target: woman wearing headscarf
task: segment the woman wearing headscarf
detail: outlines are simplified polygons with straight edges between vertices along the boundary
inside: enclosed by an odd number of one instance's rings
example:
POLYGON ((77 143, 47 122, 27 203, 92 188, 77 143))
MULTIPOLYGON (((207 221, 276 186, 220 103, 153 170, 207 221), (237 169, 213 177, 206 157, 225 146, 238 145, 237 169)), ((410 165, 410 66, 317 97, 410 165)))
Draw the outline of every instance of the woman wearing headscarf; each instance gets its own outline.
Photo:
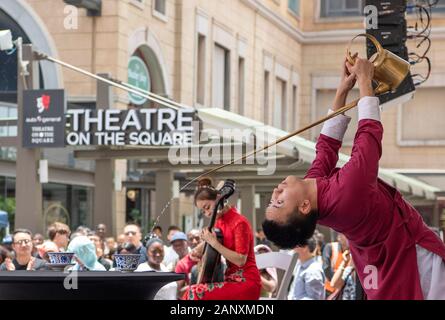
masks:
MULTIPOLYGON (((168 272, 167 268, 162 262, 164 258, 164 244, 162 240, 156 237, 147 241, 146 246, 148 260, 137 267, 136 272, 168 272)), ((156 295, 154 300, 177 300, 177 282, 171 282, 161 288, 156 295)))
POLYGON ((78 236, 71 241, 68 247, 68 251, 75 253, 75 257, 76 263, 71 270, 76 271, 106 271, 105 267, 97 261, 96 248, 93 242, 86 236, 78 236))

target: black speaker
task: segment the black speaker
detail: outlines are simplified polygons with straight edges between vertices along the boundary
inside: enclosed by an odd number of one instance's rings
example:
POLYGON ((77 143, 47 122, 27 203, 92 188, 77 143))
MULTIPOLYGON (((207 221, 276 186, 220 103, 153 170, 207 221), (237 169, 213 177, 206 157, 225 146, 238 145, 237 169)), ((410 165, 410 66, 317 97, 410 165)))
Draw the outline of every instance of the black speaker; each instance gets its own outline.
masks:
POLYGON ((406 24, 399 26, 381 26, 377 29, 373 29, 367 30, 367 33, 373 35, 380 43, 383 47, 401 45, 405 45, 407 39, 406 24))
POLYGON ((403 14, 405 13, 407 8, 407 4, 406 0, 367 0, 365 5, 372 5, 376 6, 379 13, 379 15, 402 13, 403 14))
MULTIPOLYGON (((373 5, 377 7, 378 13, 378 25, 377 29, 366 29, 367 34, 373 35, 386 50, 390 51, 405 60, 409 61, 408 50, 406 46, 407 36, 406 10, 407 10, 406 0, 393 0, 389 1, 367 0, 365 5, 373 5)), ((396 91, 395 93, 387 93, 379 96, 380 102, 382 104, 415 91, 415 87, 410 72, 396 91)), ((375 54, 376 49, 370 40, 367 40, 367 55, 369 59, 375 54)))

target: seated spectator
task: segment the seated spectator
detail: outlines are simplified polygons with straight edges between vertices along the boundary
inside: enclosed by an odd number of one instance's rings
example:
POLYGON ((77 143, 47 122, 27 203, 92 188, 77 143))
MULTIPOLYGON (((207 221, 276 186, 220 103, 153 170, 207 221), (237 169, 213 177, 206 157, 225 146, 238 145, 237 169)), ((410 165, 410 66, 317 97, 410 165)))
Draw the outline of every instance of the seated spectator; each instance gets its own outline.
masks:
POLYGON ((178 258, 173 261, 168 265, 166 265, 167 269, 170 271, 174 271, 177 263, 182 259, 188 255, 189 251, 187 237, 184 232, 178 232, 173 235, 173 236, 171 240, 171 246, 176 254, 178 258))
POLYGON ((47 241, 37 247, 38 255, 37 257, 47 262, 48 263, 50 262, 48 252, 59 252, 59 250, 57 246, 54 242, 48 241, 47 241))
MULTIPOLYGON (((278 282, 278 278, 276 268, 267 268, 265 269, 260 269, 261 285, 262 285, 261 292, 261 297, 266 297, 271 298, 275 292, 277 288, 278 282)), ((261 244, 254 247, 255 254, 262 254, 272 252, 272 250, 268 245, 261 244)))
POLYGON ((55 243, 59 249, 60 252, 64 252, 69 243, 71 230, 70 229, 66 224, 58 222, 56 222, 49 226, 48 231, 48 236, 49 240, 55 243))
POLYGON ((185 274, 185 278, 186 279, 177 281, 178 293, 178 297, 182 297, 190 284, 190 280, 193 267, 200 261, 199 257, 194 255, 193 251, 188 254, 182 259, 178 262, 175 268, 175 273, 180 273, 185 274))
POLYGON ((88 237, 84 236, 79 236, 72 240, 68 247, 68 251, 75 253, 76 264, 70 269, 76 271, 106 271, 105 267, 98 262, 96 254, 96 248, 92 241, 88 237))
POLYGON ((37 248, 39 245, 43 244, 44 240, 44 236, 39 233, 36 233, 33 237, 33 249, 32 256, 37 257, 38 257, 38 253, 37 248))
MULTIPOLYGON (((200 235, 200 231, 197 229, 193 229, 188 232, 187 237, 187 241, 190 249, 191 249, 189 253, 176 264, 175 271, 177 273, 182 273, 186 276, 185 280, 178 281, 178 290, 182 290, 186 288, 190 283, 190 276, 193 266, 195 266, 200 259, 194 255, 193 250, 195 248, 202 242, 200 235)), ((179 296, 183 296, 181 293, 179 296)))
POLYGON ((295 267, 293 284, 291 285, 292 291, 290 295, 290 299, 295 300, 325 300, 325 293, 324 286, 325 278, 321 263, 316 262, 314 254, 316 247, 316 239, 312 237, 306 241, 305 246, 295 248, 295 250, 299 256, 296 267, 295 267))
POLYGON ((127 224, 124 229, 125 241, 125 242, 129 242, 133 244, 136 248, 136 254, 140 254, 141 256, 140 261, 139 259, 139 264, 143 263, 147 261, 147 251, 145 247, 143 245, 141 241, 142 237, 141 231, 139 226, 135 224, 127 224))
POLYGON ((101 223, 97 225, 94 232, 102 241, 105 241, 105 238, 107 231, 106 225, 102 223, 101 223))
POLYGON ((108 252, 105 252, 105 257, 108 259, 112 261, 113 259, 113 255, 116 253, 117 249, 117 244, 114 238, 113 237, 109 237, 105 239, 106 246, 108 250, 108 252))
POLYGON ((125 243, 124 243, 118 251, 118 254, 135 254, 137 253, 137 249, 135 245, 134 247, 134 244, 127 242, 125 243))
POLYGON ((187 239, 189 248, 192 249, 196 248, 202 241, 201 237, 201 233, 199 229, 191 229, 187 234, 187 239))
MULTIPOLYGON (((164 256, 164 246, 163 241, 158 238, 153 238, 146 242, 148 260, 138 266, 136 272, 145 272, 149 271, 160 272, 167 272, 168 270, 162 263, 164 256)), ((155 296, 155 300, 177 300, 177 282, 171 282, 161 288, 155 296)))
POLYGON ((94 244, 96 248, 96 255, 98 258, 98 262, 104 266, 107 271, 111 269, 112 265, 112 261, 105 258, 104 255, 104 250, 105 248, 103 240, 96 234, 95 233, 91 233, 88 237, 94 244))
POLYGON ((81 235, 87 236, 90 232, 91 234, 91 229, 85 226, 79 226, 75 231, 75 233, 77 233, 81 235))
POLYGON ((33 245, 32 240, 32 234, 29 230, 25 229, 18 229, 14 231, 12 236, 13 242, 12 246, 15 253, 15 259, 6 258, 0 267, 0 271, 31 270, 46 270, 46 262, 38 258, 33 257, 32 254, 33 245))
POLYGON ((116 240, 117 246, 116 245, 116 250, 126 242, 126 238, 124 234, 123 233, 119 235, 118 236, 116 240))
MULTIPOLYGON (((164 250, 165 254, 163 263, 168 267, 170 267, 170 270, 173 270, 173 266, 178 259, 178 255, 175 251, 171 245, 169 246, 165 246, 164 250)), ((181 232, 181 230, 179 227, 173 225, 168 228, 167 239, 168 243, 171 244, 172 238, 176 232, 181 232)))
POLYGON ((153 233, 160 239, 162 239, 162 227, 160 226, 155 226, 153 229, 153 233))

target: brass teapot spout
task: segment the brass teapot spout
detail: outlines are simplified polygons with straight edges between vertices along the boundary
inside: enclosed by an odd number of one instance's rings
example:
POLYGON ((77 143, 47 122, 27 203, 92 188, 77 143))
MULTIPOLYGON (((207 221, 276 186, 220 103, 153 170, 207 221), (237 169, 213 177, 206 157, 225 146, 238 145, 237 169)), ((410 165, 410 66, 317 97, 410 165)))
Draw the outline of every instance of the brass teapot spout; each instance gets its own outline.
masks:
POLYGON ((353 41, 358 37, 363 36, 371 40, 376 47, 377 51, 370 59, 375 68, 374 76, 374 80, 377 84, 375 91, 377 95, 389 92, 393 92, 397 89, 408 74, 410 70, 410 63, 399 57, 393 53, 383 48, 374 36, 367 34, 359 34, 352 39, 347 49, 347 58, 349 63, 354 65, 356 56, 352 56, 350 50, 353 41))

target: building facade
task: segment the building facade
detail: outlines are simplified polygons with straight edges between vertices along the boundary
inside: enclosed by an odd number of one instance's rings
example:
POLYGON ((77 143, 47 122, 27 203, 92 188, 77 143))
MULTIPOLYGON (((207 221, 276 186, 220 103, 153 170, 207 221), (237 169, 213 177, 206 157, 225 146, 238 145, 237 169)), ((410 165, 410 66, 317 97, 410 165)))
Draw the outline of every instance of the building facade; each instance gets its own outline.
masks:
MULTIPOLYGON (((85 10, 66 5, 63 0, 5 0, 0 3, 0 29, 12 29, 14 37, 21 36, 40 50, 71 64, 96 74, 105 74, 126 82, 130 57, 137 56, 147 67, 150 91, 196 108, 219 108, 288 132, 307 125, 325 114, 334 96, 347 46, 353 36, 364 31, 362 12, 364 1, 232 0, 102 0, 101 16, 89 16, 85 10)), ((176 224, 187 228, 195 224, 196 213, 190 202, 192 192, 177 194, 179 169, 158 167, 141 170, 142 157, 119 156, 106 158, 78 156, 72 148, 42 150, 42 157, 50 161, 50 183, 43 185, 43 212, 42 229, 51 216, 62 217, 73 226, 100 223, 105 216, 113 234, 119 233, 127 220, 136 220, 147 226, 160 212, 171 197, 175 198, 166 218, 162 218, 163 225, 176 224)), ((432 44, 430 55, 433 67, 430 79, 417 90, 414 99, 404 104, 388 107, 383 114, 385 130, 381 166, 417 179, 440 190, 445 190, 445 173, 442 169, 445 155, 445 131, 442 125, 445 113, 440 103, 445 96, 445 1, 441 0, 433 15, 432 44)), ((97 84, 95 80, 48 62, 41 62, 41 88, 65 88, 69 107, 97 108, 97 84)), ((14 94, 16 78, 16 64, 1 52, 0 74, 7 75, 0 81, 0 119, 17 116, 14 94)), ((14 145, 0 147, 0 197, 14 197, 15 160, 14 145)), ((413 204, 419 207, 429 223, 437 226, 443 204, 439 193, 435 200, 412 197, 413 204)), ((113 88, 109 107, 123 109, 134 106, 125 90, 113 88)), ((249 208, 257 211, 255 220, 259 220, 267 192, 255 197, 256 189, 247 189, 256 200, 249 208)), ((349 154, 356 125, 352 124, 341 152, 349 154)), ((14 126, 0 126, 0 136, 15 136, 14 126)), ((320 127, 301 135, 309 141, 316 141, 320 127)), ((352 48, 364 54, 364 43, 357 41, 352 48)), ((154 103, 147 101, 137 107, 153 107, 154 103)), ((409 25, 414 24, 417 16, 409 14, 409 25)), ((415 71, 425 73, 425 67, 419 66, 415 71)), ((410 49, 415 50, 416 43, 409 43, 410 49)), ((244 200, 240 206, 247 208, 244 200)))

